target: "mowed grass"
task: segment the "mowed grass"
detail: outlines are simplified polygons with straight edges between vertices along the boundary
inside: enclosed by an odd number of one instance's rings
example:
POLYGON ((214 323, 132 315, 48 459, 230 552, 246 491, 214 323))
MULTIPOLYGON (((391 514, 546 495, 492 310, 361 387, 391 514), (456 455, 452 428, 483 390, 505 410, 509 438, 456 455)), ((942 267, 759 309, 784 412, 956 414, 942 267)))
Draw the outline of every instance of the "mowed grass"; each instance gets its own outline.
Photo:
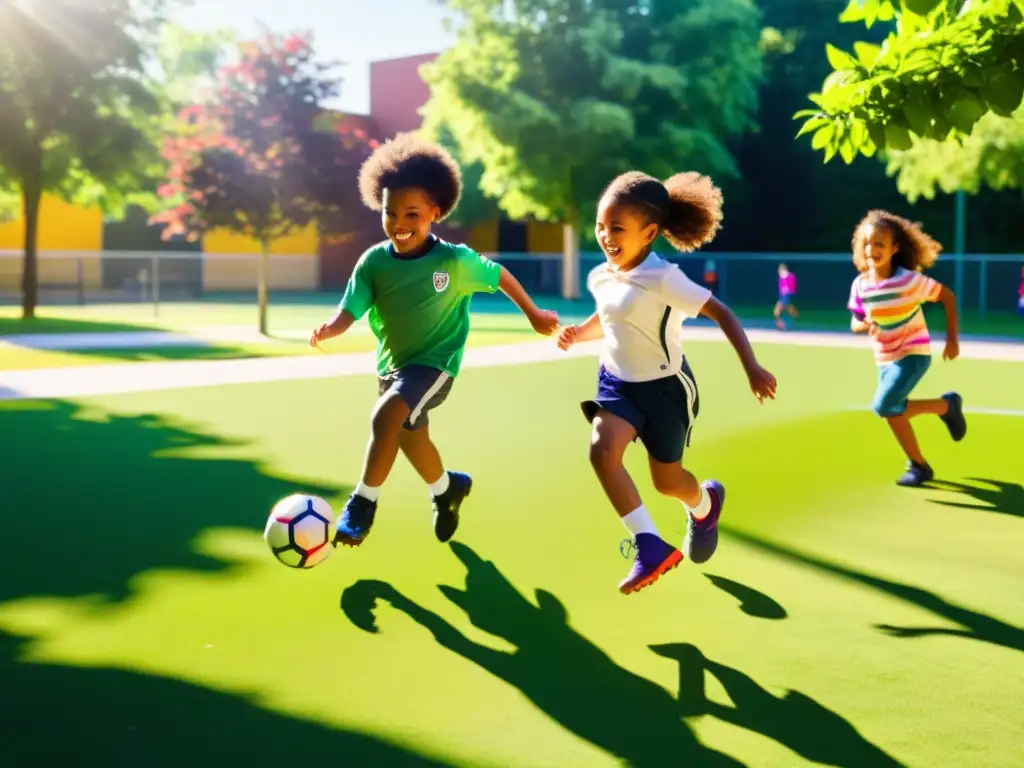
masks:
MULTIPOLYGON (((319 350, 309 347, 308 336, 315 326, 329 317, 329 310, 320 312, 316 324, 301 325, 292 317, 286 329, 273 331, 271 337, 257 338, 255 332, 249 334, 241 333, 239 341, 209 341, 196 336, 194 343, 176 343, 172 345, 158 345, 142 340, 135 346, 120 348, 100 345, 71 350, 34 348, 29 345, 6 343, 0 337, 0 370, 18 370, 73 367, 86 365, 169 360, 218 360, 305 355, 338 354, 373 351, 377 343, 364 319, 345 334, 322 344, 319 350)), ((523 316, 507 314, 477 314, 473 316, 468 346, 493 346, 521 342, 539 338, 523 316)), ((56 333, 95 333, 90 324, 77 325, 72 321, 62 321, 51 328, 63 328, 56 333)), ((144 330, 196 331, 196 328, 137 329, 144 330)))
MULTIPOLYGON (((339 550, 312 572, 291 571, 273 561, 259 535, 269 508, 279 497, 301 489, 340 503, 358 478, 376 388, 371 377, 237 386, 67 401, 4 403, 0 418, 6 444, 18 447, 0 466, 8 547, 0 566, 0 652, 5 751, 17 764, 212 765, 330 760, 355 765, 559 766, 672 765, 1009 766, 1024 749, 1021 688, 1024 671, 1024 594, 1020 589, 1024 501, 1019 448, 1024 442, 1024 418, 973 414, 967 440, 952 445, 939 420, 920 421, 919 435, 943 483, 918 491, 893 486, 903 461, 883 422, 856 408, 870 400, 875 372, 865 351, 764 346, 758 352, 780 379, 779 400, 762 406, 751 396, 732 352, 724 344, 693 343, 687 348, 701 389, 702 410, 686 462, 699 476, 721 478, 729 492, 720 552, 705 567, 687 563, 638 595, 621 597, 615 587, 629 566, 617 549, 625 532, 604 499, 587 461, 588 429, 577 402, 593 393, 594 360, 465 370, 431 428, 448 466, 472 472, 477 483, 452 547, 433 540, 427 491, 402 458, 385 487, 374 532, 360 550, 339 550)), ((970 406, 1023 410, 1020 364, 938 360, 920 388, 923 396, 960 388, 970 406)), ((680 505, 652 493, 641 450, 633 449, 628 462, 664 536, 682 539, 680 505)))

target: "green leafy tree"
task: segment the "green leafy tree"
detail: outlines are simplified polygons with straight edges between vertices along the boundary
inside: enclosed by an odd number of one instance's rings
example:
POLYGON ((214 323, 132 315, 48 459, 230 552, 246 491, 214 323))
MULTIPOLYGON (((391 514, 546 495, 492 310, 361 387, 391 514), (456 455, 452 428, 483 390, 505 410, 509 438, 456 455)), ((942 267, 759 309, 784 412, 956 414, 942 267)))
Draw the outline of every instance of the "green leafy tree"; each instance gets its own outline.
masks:
POLYGON ((1024 189, 1024 109, 1020 109, 1009 118, 990 113, 981 118, 970 135, 961 142, 940 142, 933 140, 916 140, 909 150, 888 152, 887 172, 897 178, 898 188, 912 203, 921 197, 932 199, 938 190, 948 194, 960 190, 976 195, 984 185, 994 190, 1024 189))
POLYGON ((848 164, 859 154, 871 156, 881 149, 904 151, 912 147, 914 137, 939 141, 964 139, 986 113, 1008 118, 1021 104, 1024 94, 1024 0, 903 0, 898 5, 890 0, 851 0, 840 20, 870 26, 881 21, 895 27, 880 45, 858 42, 848 51, 829 45, 826 52, 832 71, 825 80, 820 93, 810 97, 817 107, 799 112, 795 117, 805 119, 798 135, 810 134, 812 147, 823 152, 826 163, 838 154, 848 164))
POLYGON ((280 36, 267 33, 259 43, 242 43, 238 63, 221 67, 216 100, 182 109, 178 129, 166 139, 163 154, 168 163, 167 180, 158 190, 165 206, 150 221, 165 225, 163 237, 183 236, 194 239, 210 229, 224 228, 259 241, 262 249, 258 279, 259 332, 267 334, 268 271, 271 242, 315 223, 324 235, 342 231, 349 212, 359 205, 355 174, 375 144, 358 130, 333 130, 324 118, 324 101, 338 95, 339 80, 330 74, 331 65, 317 62, 309 38, 297 35, 280 36))
POLYGON ((736 166, 725 142, 752 127, 761 70, 759 12, 750 0, 646 0, 447 0, 446 5, 460 17, 455 44, 422 70, 433 95, 424 110, 426 129, 447 125, 464 162, 481 164, 480 188, 512 219, 530 218, 564 224, 566 253, 563 286, 567 297, 578 295, 578 232, 583 215, 612 176, 634 167, 663 178, 685 168, 719 175, 736 174, 736 166))
POLYGON ((0 202, 10 206, 16 194, 25 228, 22 309, 24 318, 34 318, 38 299, 38 268, 37 239, 40 201, 47 192, 81 205, 99 205, 107 212, 122 213, 128 203, 145 197, 142 179, 157 158, 154 142, 159 104, 144 73, 144 40, 148 29, 142 4, 126 0, 51 0, 45 3, 22 3, 0 0, 0 28, 5 42, 0 49, 0 202))

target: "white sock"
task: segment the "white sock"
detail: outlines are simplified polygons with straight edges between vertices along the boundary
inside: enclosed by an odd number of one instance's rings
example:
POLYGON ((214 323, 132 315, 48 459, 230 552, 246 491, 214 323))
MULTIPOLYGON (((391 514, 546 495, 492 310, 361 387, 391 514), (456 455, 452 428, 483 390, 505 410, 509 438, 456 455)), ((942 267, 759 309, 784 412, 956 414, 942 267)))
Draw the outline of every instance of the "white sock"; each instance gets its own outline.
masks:
POLYGON ((376 502, 378 500, 380 492, 380 486, 372 487, 360 482, 356 487, 354 493, 372 502, 376 502))
POLYGON ((702 520, 711 512, 711 498, 709 493, 702 487, 700 487, 701 496, 699 502, 695 507, 691 508, 684 504, 684 506, 696 520, 702 520))
POLYGON ((643 533, 658 535, 658 532, 645 506, 641 504, 638 508, 621 518, 622 522, 635 538, 638 534, 643 533))
POLYGON ((450 483, 449 475, 447 471, 443 471, 441 477, 435 482, 428 484, 428 488, 431 494, 435 498, 444 494, 448 490, 450 483))

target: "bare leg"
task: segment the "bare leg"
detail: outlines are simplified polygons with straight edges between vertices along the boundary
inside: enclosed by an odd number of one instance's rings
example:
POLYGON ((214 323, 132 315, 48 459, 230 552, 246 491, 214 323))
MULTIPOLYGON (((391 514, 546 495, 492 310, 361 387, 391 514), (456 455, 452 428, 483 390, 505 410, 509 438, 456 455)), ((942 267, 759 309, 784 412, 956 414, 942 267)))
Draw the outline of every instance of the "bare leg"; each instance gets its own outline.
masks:
POLYGON ((900 445, 909 459, 923 466, 927 463, 921 451, 907 413, 898 416, 887 417, 886 420, 900 445))
POLYGON ((949 405, 948 401, 942 398, 924 400, 911 400, 907 402, 907 407, 903 414, 908 420, 919 415, 931 414, 939 416, 945 415, 949 409, 949 405))
POLYGON ((428 425, 415 430, 409 430, 403 429, 400 434, 400 449, 420 476, 428 485, 437 482, 445 471, 438 450, 430 438, 428 425))
POLYGON ((702 492, 696 477, 678 463, 663 463, 649 457, 649 465, 654 486, 659 493, 677 499, 691 509, 697 506, 701 499, 702 492))
POLYGON ((636 435, 636 431, 628 421, 606 411, 602 411, 594 418, 590 450, 590 461, 605 492, 618 515, 624 517, 641 506, 642 502, 634 483, 623 465, 623 457, 626 449, 636 435))
POLYGON ((372 414, 371 427, 371 436, 365 456, 361 483, 370 487, 379 487, 385 482, 398 455, 403 425, 410 413, 409 407, 398 394, 386 394, 380 399, 372 414))

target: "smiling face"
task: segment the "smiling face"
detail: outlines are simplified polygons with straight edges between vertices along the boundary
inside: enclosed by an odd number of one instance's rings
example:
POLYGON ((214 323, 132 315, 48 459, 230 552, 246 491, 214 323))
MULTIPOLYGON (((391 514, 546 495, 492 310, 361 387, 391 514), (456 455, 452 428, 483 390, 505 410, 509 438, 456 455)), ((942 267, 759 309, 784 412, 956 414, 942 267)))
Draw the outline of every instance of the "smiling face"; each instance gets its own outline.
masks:
POLYGON ((628 269, 637 264, 645 258, 651 245, 658 235, 658 227, 633 206, 621 204, 606 198, 599 203, 595 227, 595 236, 609 263, 618 268, 628 269))
POLYGON ((384 232, 397 252, 401 254, 413 252, 423 245, 430 233, 431 225, 440 219, 440 209, 424 191, 417 187, 397 189, 383 189, 382 221, 384 232))
POLYGON ((893 238, 893 233, 890 228, 879 224, 866 224, 861 231, 861 245, 867 267, 876 275, 880 277, 889 277, 892 272, 892 259, 899 249, 893 238))

